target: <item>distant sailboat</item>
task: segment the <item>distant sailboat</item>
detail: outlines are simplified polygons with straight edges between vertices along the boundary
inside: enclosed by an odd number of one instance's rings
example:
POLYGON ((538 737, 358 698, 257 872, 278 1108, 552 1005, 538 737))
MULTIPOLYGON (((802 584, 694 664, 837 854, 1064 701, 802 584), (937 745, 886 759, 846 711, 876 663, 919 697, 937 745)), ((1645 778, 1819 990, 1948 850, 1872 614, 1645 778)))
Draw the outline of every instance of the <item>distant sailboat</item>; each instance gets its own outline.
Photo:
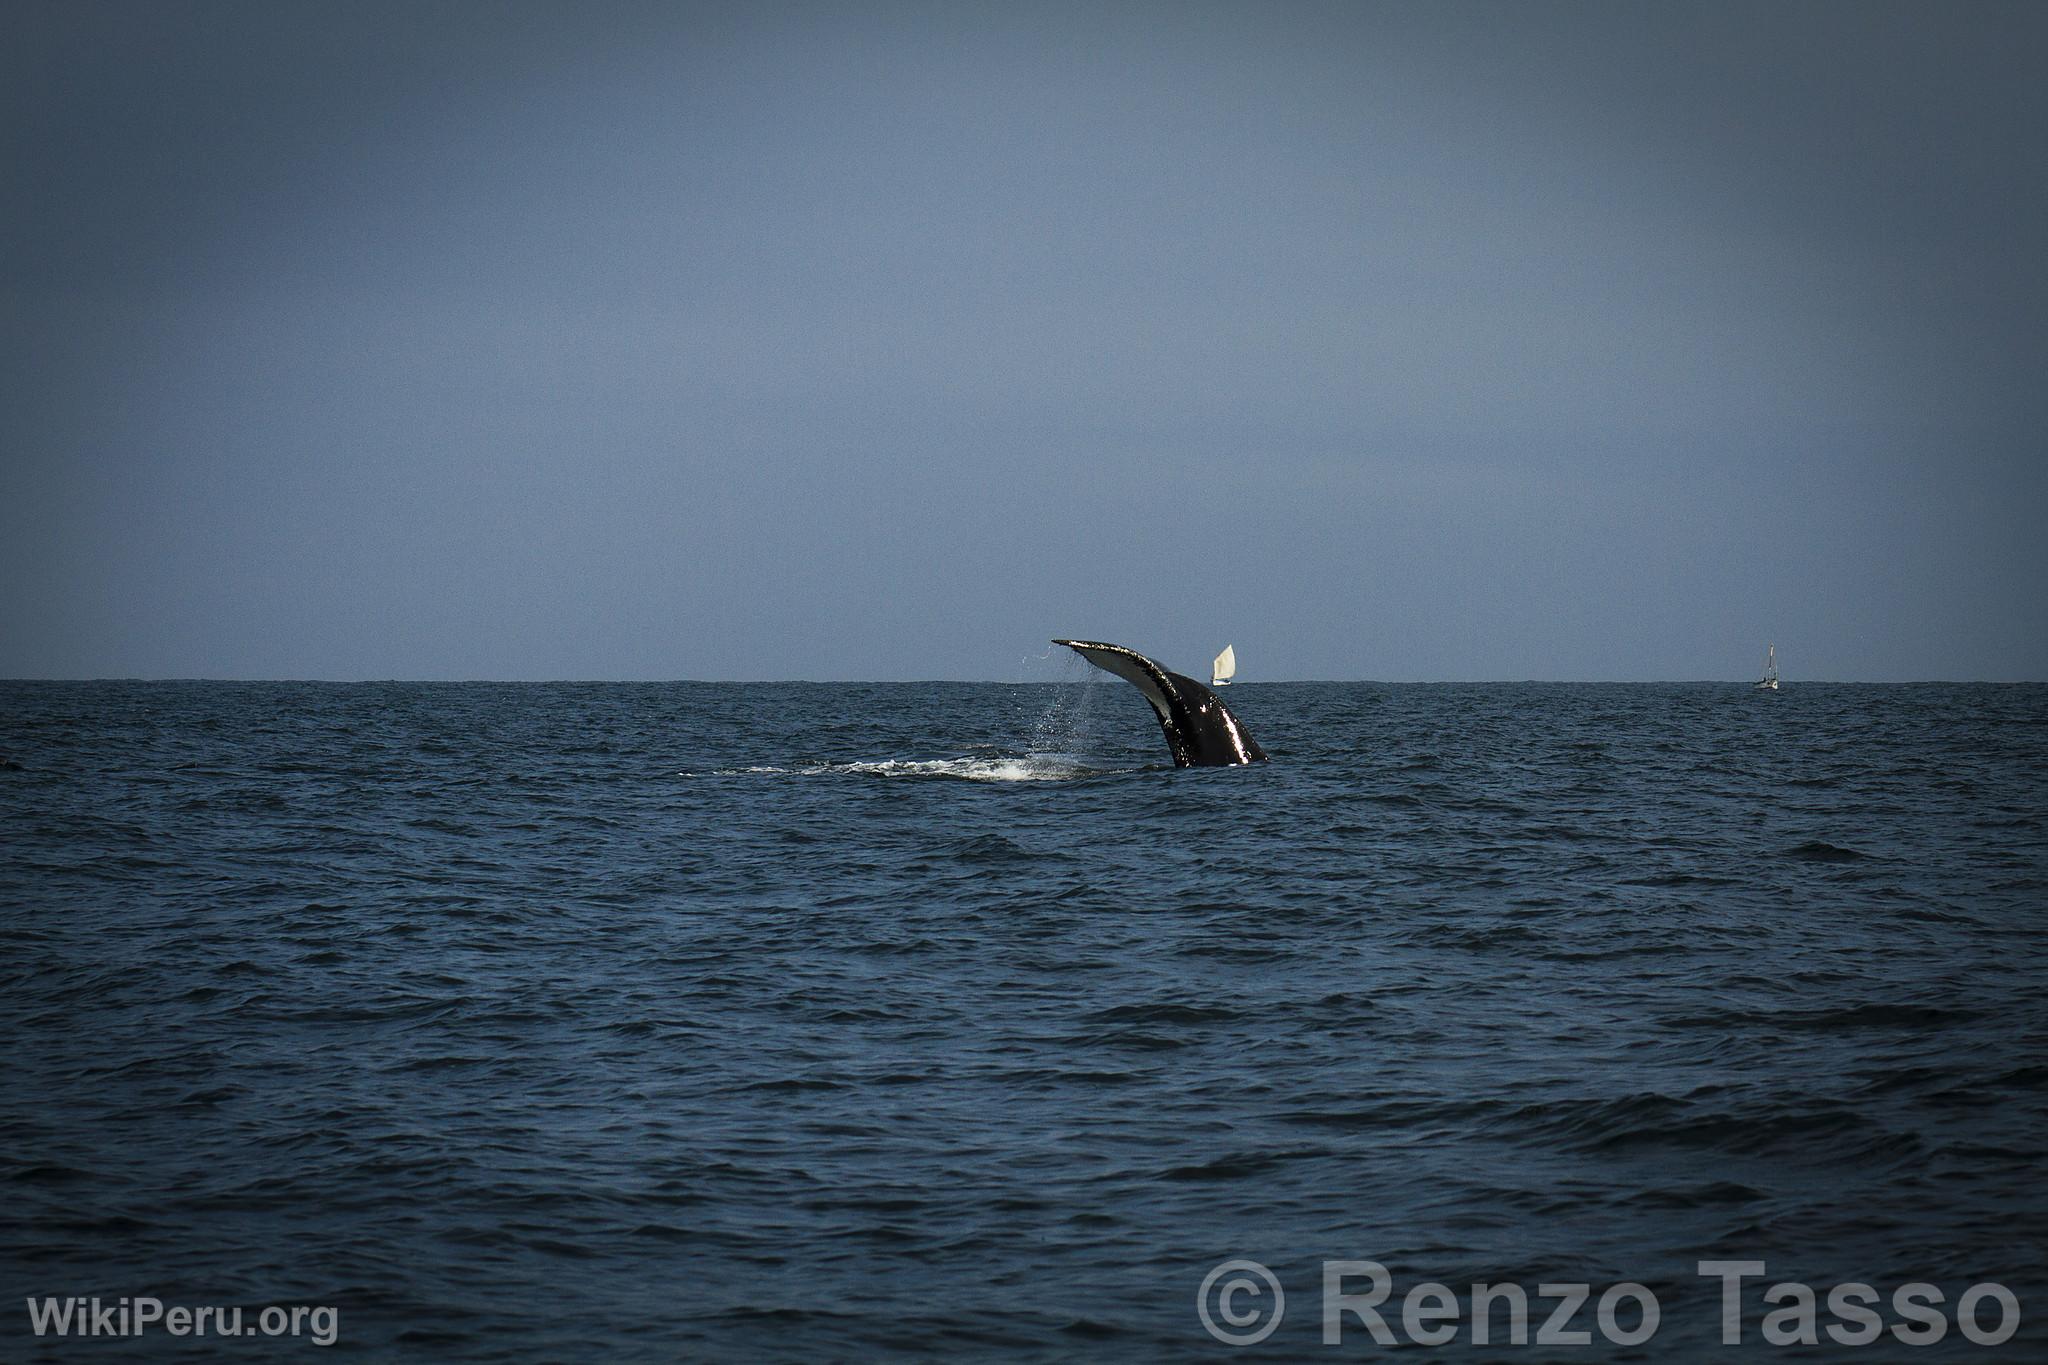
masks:
POLYGON ((1225 648, 1216 657, 1212 665, 1212 674, 1211 685, 1218 687, 1227 685, 1236 672, 1236 661, 1232 645, 1226 644, 1225 648))
POLYGON ((1779 689, 1779 673, 1775 657, 1775 643, 1769 645, 1763 678, 1754 685, 1758 688, 1775 691, 1779 689))

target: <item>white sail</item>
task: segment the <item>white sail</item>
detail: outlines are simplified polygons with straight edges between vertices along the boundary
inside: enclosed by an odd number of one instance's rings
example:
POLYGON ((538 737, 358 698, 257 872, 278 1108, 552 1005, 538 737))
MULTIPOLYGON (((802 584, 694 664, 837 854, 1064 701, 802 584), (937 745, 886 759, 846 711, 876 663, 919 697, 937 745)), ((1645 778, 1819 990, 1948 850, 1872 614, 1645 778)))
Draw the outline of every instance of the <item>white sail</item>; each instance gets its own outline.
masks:
POLYGON ((1763 677, 1755 686, 1771 690, 1779 690, 1779 675, 1775 657, 1775 644, 1768 645, 1766 663, 1763 677))
POLYGON ((1227 643, 1225 647, 1215 658, 1212 665, 1212 685, 1226 683, 1235 675, 1236 663, 1233 647, 1227 643))

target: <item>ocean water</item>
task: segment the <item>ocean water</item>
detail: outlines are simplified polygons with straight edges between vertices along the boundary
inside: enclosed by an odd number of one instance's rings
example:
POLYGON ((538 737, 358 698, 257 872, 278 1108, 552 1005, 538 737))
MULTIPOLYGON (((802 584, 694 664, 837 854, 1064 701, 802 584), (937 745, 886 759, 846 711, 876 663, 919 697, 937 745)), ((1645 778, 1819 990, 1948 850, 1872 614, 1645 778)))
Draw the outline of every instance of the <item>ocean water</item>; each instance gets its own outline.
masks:
MULTIPOLYGON (((1323 1359, 1375 1350, 1355 1317, 1337 1349, 1320 1341, 1323 1261, 1377 1261, 1400 1297, 1416 1282, 1641 1283, 1660 1303, 1646 1346, 1476 1348, 1461 1330, 1448 1356, 1672 1359, 1724 1355, 1714 1258, 1767 1262, 1744 1299, 1745 1344, 1759 1349, 1764 1284, 1866 1282, 1883 1295, 1917 1280, 1940 1288, 1952 1325, 1924 1358, 2039 1358, 2048 1343, 2048 946, 2048 689, 2039 686, 1421 685, 1249 683, 1227 699, 1273 760, 1255 768, 1175 771, 1136 693, 1114 680, 1024 685, 0 683, 1 1359, 77 1359, 81 1343, 33 1336, 27 1298, 151 1296, 169 1305, 332 1306, 337 1354, 466 1360, 1323 1359), (1269 1268, 1287 1303, 1269 1338, 1234 1351, 1203 1328, 1196 1296, 1213 1266, 1240 1257, 1269 1268), (1956 1296, 1981 1281, 2007 1286, 2023 1315, 2003 1346, 1974 1346, 1953 1323, 1956 1296)), ((161 1332, 93 1345, 95 1353, 154 1357, 177 1343, 161 1332)), ((1267 1311, 1270 1296, 1244 1292, 1214 1313, 1267 1311)), ((256 1360, 282 1341, 209 1348, 256 1360)))

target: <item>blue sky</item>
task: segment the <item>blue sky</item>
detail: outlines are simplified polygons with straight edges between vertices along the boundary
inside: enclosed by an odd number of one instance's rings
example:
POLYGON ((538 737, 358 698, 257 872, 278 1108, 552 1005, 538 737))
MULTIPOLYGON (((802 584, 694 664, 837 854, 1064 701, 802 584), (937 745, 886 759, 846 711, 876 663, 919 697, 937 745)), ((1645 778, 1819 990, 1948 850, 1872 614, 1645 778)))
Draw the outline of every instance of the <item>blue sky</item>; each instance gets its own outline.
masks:
POLYGON ((2048 431, 2048 9, 2008 4, 504 5, 30 4, 0 11, 0 598, 0 676, 535 678, 1022 678, 1052 634, 1120 640, 1189 669, 1232 640, 1247 678, 1748 678, 1774 639, 1789 679, 2046 678, 2048 431))

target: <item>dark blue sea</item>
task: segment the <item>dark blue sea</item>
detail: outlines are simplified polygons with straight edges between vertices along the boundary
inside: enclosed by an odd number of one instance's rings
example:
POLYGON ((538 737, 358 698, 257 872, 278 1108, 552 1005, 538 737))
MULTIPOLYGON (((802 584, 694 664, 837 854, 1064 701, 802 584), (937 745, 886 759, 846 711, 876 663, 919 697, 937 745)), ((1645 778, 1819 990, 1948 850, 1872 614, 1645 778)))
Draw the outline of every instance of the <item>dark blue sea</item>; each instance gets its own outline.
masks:
MULTIPOLYGON (((1273 760, 1247 769, 1174 770, 1143 701, 1111 679, 1023 685, 0 683, 0 1359, 317 1356, 308 1338, 36 1337, 29 1299, 333 1308, 335 1355, 459 1360, 1317 1360, 1384 1353, 1355 1315, 1322 1343, 1324 1261, 1376 1262, 1389 1276, 1391 1328, 1412 1285, 1516 1282, 1537 1302, 1540 1284, 1588 1283, 1587 1346, 1473 1344, 1469 1320, 1441 1355, 1486 1359, 1723 1357, 1720 1287, 1701 1260, 1767 1262, 1739 1291, 1744 1348, 1771 1355, 2041 1359, 2048 1346, 2048 687, 1914 686, 1242 684, 1227 699, 1273 760), (1202 1324, 1197 1290, 1227 1260, 1258 1262, 1286 1296, 1279 1324, 1257 1346, 1227 1347, 1202 1324), (1662 1316, 1648 1344, 1616 1345, 1594 1322, 1603 1289, 1631 1281, 1655 1296, 1662 1316), (1815 1288, 1820 1346, 1767 1344, 1764 1290, 1782 1280, 1815 1288), (1830 1287, 1872 1285, 1884 1337, 1861 1353, 1828 1347, 1830 1287), (2002 1345, 1967 1340, 1956 1301, 1985 1282, 2006 1287, 2021 1315, 2002 1345), (1946 1335, 1932 1348, 1901 1347, 1894 1291, 1932 1285, 1946 1335)), ((1275 1306, 1272 1291, 1227 1271, 1204 1306, 1231 1332, 1275 1306)), ((2005 1312, 1987 1290, 1972 1300, 1984 1335, 2005 1312)))

